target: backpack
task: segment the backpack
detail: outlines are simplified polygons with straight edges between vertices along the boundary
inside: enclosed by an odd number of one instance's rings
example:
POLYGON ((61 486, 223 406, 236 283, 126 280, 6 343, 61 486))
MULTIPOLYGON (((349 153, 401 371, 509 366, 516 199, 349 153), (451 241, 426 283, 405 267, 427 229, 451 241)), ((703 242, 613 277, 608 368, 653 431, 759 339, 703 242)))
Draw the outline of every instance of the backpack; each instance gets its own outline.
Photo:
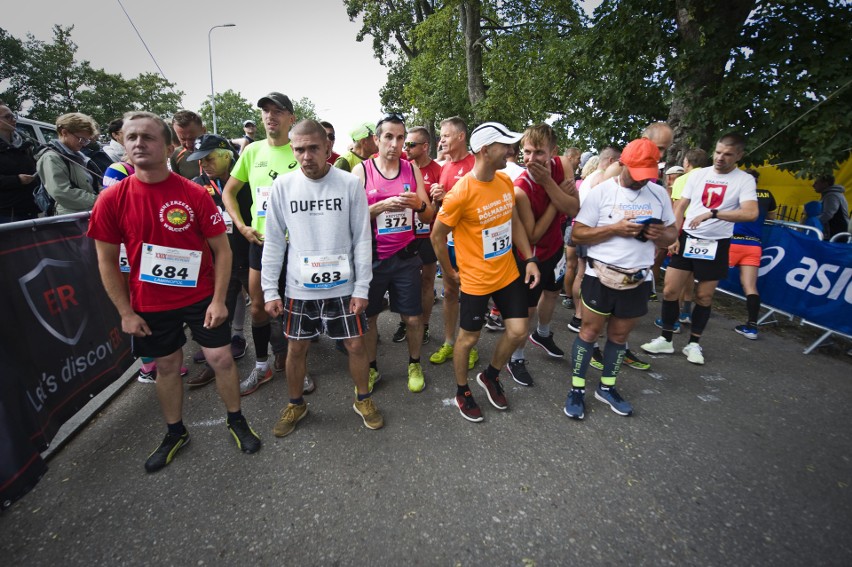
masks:
MULTIPOLYGON (((56 209, 56 200, 50 195, 42 180, 39 184, 33 191, 33 199, 37 207, 43 212, 46 217, 55 215, 56 209)), ((46 151, 55 151, 48 147, 47 147, 38 154, 37 158, 40 159, 46 151)), ((69 178, 71 174, 71 166, 66 159, 65 161, 68 168, 69 178)))

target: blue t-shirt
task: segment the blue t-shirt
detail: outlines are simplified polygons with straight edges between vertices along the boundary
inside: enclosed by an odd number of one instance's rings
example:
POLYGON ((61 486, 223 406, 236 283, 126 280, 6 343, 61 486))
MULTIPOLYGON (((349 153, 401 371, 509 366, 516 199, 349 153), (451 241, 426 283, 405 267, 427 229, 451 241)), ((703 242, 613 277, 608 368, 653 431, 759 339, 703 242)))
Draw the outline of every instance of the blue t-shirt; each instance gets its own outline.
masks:
POLYGON ((744 245, 761 246, 764 222, 769 212, 775 211, 777 206, 774 197, 771 192, 765 189, 757 189, 756 193, 758 201, 759 213, 757 220, 749 222, 736 223, 734 227, 731 243, 744 245))

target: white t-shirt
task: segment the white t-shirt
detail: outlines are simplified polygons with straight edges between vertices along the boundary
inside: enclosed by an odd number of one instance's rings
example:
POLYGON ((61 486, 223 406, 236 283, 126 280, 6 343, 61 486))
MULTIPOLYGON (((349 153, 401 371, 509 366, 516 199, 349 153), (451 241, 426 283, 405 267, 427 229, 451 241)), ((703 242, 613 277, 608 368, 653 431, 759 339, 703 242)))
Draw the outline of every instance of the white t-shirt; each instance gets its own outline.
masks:
POLYGON ((527 169, 514 162, 507 161, 507 165, 502 171, 508 175, 513 182, 518 177, 527 169))
MULTIPOLYGON (((604 181, 589 190, 575 222, 591 227, 601 227, 618 223, 624 218, 631 220, 645 215, 662 220, 665 227, 674 224, 674 214, 669 197, 665 189, 659 185, 649 182, 638 191, 621 187, 615 177, 604 181)), ((606 263, 625 268, 646 268, 653 265, 655 256, 656 244, 651 241, 643 242, 632 237, 613 236, 605 241, 589 246, 588 256, 606 263)), ((587 274, 596 275, 593 268, 587 266, 587 274)), ((648 279, 652 278, 649 271, 648 279)))
POLYGON ((735 223, 719 219, 707 219, 694 229, 688 228, 691 220, 713 209, 721 211, 733 211, 741 208, 741 203, 748 201, 757 201, 755 180, 752 176, 737 168, 726 174, 718 173, 712 166, 691 173, 682 194, 682 198, 691 199, 685 214, 684 230, 693 237, 704 239, 718 240, 732 237, 735 223))

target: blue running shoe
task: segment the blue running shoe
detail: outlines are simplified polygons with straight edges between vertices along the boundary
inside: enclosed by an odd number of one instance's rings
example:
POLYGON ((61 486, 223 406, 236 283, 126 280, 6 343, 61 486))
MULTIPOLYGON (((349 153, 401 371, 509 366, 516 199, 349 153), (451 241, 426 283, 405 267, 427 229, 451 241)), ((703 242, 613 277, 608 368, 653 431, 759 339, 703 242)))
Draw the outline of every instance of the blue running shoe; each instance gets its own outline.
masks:
POLYGON ((734 330, 748 339, 755 340, 758 338, 758 331, 756 327, 748 325, 738 325, 734 330))
POLYGON ((564 413, 570 418, 578 420, 582 420, 584 417, 585 404, 584 403, 584 390, 572 389, 569 393, 564 409, 564 413))
POLYGON ((595 397, 596 399, 609 405, 613 412, 623 416, 629 416, 634 412, 631 404, 623 399, 618 393, 615 387, 603 387, 599 386, 595 391, 595 397))
MULTIPOLYGON (((681 323, 676 321, 674 324, 673 329, 673 333, 677 334, 681 333, 681 323)), ((663 328, 663 322, 661 318, 657 318, 654 322, 655 326, 661 329, 663 328)))

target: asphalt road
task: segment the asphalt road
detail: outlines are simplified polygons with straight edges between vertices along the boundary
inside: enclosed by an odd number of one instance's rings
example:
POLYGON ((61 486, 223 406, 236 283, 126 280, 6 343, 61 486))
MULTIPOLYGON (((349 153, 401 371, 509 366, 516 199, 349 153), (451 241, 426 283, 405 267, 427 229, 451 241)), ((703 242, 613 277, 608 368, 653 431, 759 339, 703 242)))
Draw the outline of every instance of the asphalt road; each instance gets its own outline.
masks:
MULTIPOLYGON (((561 412, 569 384, 568 360, 549 359, 532 344, 527 351, 536 387, 523 389, 502 372, 511 408, 505 413, 491 408, 478 386, 472 386, 486 417, 479 425, 463 420, 454 405, 451 367, 424 364, 428 389, 416 395, 406 391, 406 347, 389 341, 398 320, 386 314, 380 318, 380 383, 374 396, 387 421, 384 430, 368 431, 352 409, 352 388, 344 358, 327 339, 311 347, 308 366, 319 387, 309 399, 309 415, 288 438, 276 439, 270 431, 287 399, 282 374, 244 400, 243 411, 264 440, 263 450, 252 456, 238 452, 224 424, 224 411, 212 385, 186 393, 185 420, 193 440, 167 469, 146 475, 142 464, 164 433, 153 386, 133 382, 50 461, 50 470, 33 491, 0 516, 0 547, 3 565, 562 565, 566 564, 711 565, 852 565, 852 434, 848 406, 852 401, 852 363, 818 354, 802 355, 803 344, 765 332, 758 341, 748 341, 731 331, 736 322, 714 314, 703 340, 707 365, 694 367, 680 354, 654 356, 650 372, 624 369, 618 389, 637 408, 633 417, 620 417, 588 395, 585 421, 571 421, 561 412)), ((652 323, 660 304, 651 304, 651 313, 634 333, 633 349, 658 334, 652 323)), ((575 335, 565 327, 571 313, 557 306, 556 341, 567 350, 575 335)), ((432 318, 433 342, 424 349, 424 361, 440 342, 440 303, 432 318)), ((481 371, 498 335, 483 331, 481 371)), ((253 363, 251 352, 239 364, 244 375, 253 363)), ((685 345, 685 335, 675 335, 676 347, 685 345)), ((591 389, 600 373, 590 369, 591 389)))

